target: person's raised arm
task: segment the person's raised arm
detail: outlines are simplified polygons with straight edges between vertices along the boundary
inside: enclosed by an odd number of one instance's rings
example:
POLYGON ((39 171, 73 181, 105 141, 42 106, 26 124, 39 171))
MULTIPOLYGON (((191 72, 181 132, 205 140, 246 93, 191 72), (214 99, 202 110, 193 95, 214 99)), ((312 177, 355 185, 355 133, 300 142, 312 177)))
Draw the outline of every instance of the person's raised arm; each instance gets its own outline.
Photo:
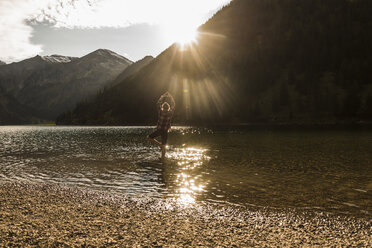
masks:
POLYGON ((167 91, 169 99, 170 103, 169 102, 171 110, 172 111, 176 110, 175 109, 175 102, 173 96, 169 93, 167 91))
POLYGON ((164 97, 166 97, 166 96, 168 92, 164 93, 164 94, 160 96, 159 100, 157 102, 157 107, 159 111, 161 109, 161 107, 164 97))
POLYGON ((163 96, 161 96, 158 100, 157 102, 157 106, 158 110, 162 108, 161 107, 163 96))

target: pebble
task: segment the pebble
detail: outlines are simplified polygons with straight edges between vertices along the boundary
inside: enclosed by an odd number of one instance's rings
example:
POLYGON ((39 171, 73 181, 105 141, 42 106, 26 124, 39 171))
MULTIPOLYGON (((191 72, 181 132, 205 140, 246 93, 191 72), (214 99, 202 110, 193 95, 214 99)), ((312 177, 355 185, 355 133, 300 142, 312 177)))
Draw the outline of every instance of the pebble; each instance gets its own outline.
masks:
POLYGON ((0 247, 16 246, 21 247, 52 247, 56 246, 69 247, 192 247, 200 246, 205 247, 306 247, 310 246, 325 247, 342 247, 347 246, 372 247, 372 225, 368 217, 357 217, 317 213, 299 212, 287 210, 278 210, 250 208, 236 206, 220 207, 206 203, 186 206, 173 199, 130 198, 126 196, 107 192, 95 191, 89 189, 65 186, 61 184, 33 183, 18 182, 20 183, 0 183, 0 247))

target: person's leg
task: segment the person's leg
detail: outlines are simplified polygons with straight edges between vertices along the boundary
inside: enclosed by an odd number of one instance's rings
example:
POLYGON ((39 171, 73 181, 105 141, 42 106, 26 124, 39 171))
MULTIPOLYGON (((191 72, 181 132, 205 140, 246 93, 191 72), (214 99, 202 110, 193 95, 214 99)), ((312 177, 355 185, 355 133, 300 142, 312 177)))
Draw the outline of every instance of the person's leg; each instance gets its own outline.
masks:
POLYGON ((161 136, 162 140, 161 147, 162 159, 166 158, 165 157, 166 151, 166 146, 168 135, 168 130, 162 130, 161 136))
POLYGON ((166 150, 166 145, 161 145, 161 159, 164 159, 165 158, 166 150))
POLYGON ((160 146, 161 148, 161 143, 155 139, 157 137, 161 135, 161 134, 160 130, 157 130, 155 131, 149 135, 147 137, 148 140, 154 144, 160 146))

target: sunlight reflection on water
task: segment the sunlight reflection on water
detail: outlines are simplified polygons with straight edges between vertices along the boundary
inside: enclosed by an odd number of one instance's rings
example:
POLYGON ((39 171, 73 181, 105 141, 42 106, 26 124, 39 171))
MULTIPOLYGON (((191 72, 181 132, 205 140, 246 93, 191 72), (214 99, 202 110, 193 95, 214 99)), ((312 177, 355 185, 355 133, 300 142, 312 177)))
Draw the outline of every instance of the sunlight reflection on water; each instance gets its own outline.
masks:
POLYGON ((188 148, 181 148, 175 149, 170 153, 168 154, 168 158, 178 161, 177 165, 180 171, 176 176, 175 182, 178 188, 176 190, 179 202, 185 205, 189 205, 195 203, 196 198, 196 194, 198 194, 204 190, 207 184, 208 183, 199 181, 201 175, 195 172, 196 170, 203 166, 204 161, 210 160, 210 157, 206 155, 207 149, 190 147, 188 148))

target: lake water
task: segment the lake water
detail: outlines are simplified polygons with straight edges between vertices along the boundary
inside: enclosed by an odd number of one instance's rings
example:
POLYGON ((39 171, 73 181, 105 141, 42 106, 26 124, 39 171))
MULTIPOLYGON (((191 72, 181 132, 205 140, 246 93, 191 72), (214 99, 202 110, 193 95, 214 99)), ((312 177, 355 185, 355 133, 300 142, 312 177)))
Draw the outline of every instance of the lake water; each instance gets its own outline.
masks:
POLYGON ((160 153, 159 148, 149 144, 144 137, 154 130, 150 127, 76 127, 2 126, 0 130, 0 182, 25 180, 35 182, 55 182, 69 185, 87 187, 97 190, 108 190, 136 197, 174 198, 185 204, 197 204, 201 202, 208 202, 224 205, 235 204, 252 207, 266 207, 284 209, 291 208, 357 215, 372 215, 372 131, 368 130, 278 130, 271 130, 252 128, 222 128, 214 129, 183 127, 174 128, 169 136, 167 158, 163 163, 159 159, 160 153))

